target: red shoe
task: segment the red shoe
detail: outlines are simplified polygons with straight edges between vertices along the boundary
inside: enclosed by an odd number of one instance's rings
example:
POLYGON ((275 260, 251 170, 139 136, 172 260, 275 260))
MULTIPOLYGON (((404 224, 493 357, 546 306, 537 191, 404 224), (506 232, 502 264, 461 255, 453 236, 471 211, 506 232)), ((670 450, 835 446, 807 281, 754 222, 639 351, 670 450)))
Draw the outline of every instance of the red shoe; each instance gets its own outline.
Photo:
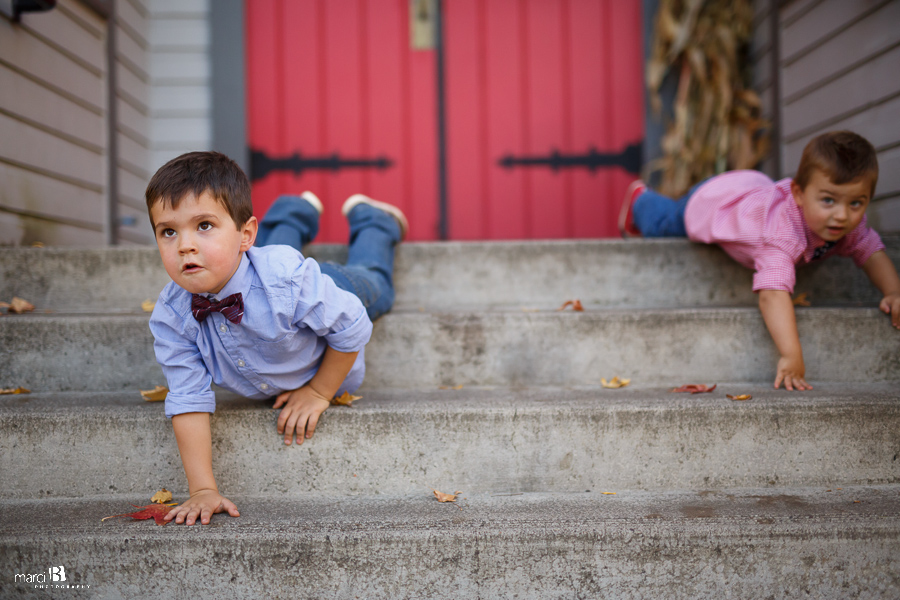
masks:
POLYGON ((647 188, 646 184, 640 180, 635 180, 630 185, 627 190, 621 206, 618 222, 618 228, 623 238, 634 237, 641 237, 641 233, 635 226, 633 222, 633 205, 636 200, 647 188))

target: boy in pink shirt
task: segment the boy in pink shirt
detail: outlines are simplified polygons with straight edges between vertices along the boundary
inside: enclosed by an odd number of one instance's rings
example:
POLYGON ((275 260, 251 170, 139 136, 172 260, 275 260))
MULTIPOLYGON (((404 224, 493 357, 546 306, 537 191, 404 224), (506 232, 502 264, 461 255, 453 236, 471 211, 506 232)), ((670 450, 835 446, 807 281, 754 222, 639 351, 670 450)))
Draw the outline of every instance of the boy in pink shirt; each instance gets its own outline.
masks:
POLYGON ((756 171, 732 171, 713 177, 693 188, 683 197, 676 201, 650 190, 639 180, 630 187, 620 213, 619 226, 623 235, 651 237, 686 236, 694 241, 718 245, 739 263, 754 270, 753 290, 759 294, 759 304, 764 320, 780 354, 774 386, 778 389, 783 381, 787 390, 813 389, 805 380, 805 369, 791 297, 795 282, 795 268, 834 254, 851 257, 883 294, 879 309, 891 316, 893 326, 900 329, 900 279, 877 233, 866 225, 865 211, 874 193, 878 175, 876 152, 867 140, 852 132, 838 131, 823 134, 811 140, 804 150, 796 176, 776 182, 756 171))

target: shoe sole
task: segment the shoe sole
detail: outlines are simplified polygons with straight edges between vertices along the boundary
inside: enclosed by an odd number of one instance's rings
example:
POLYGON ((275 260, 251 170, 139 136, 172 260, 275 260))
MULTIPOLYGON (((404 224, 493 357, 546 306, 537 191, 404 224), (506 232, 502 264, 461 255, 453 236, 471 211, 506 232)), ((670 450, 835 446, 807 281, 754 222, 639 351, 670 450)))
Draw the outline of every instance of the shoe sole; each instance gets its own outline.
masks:
POLYGON ((354 194, 346 200, 342 208, 342 214, 346 217, 353 208, 360 204, 366 204, 390 214, 399 224, 401 231, 401 240, 406 237, 408 229, 408 222, 403 212, 395 206, 387 203, 375 200, 363 194, 354 194))
POLYGON ((323 213, 324 207, 321 201, 315 194, 310 191, 305 191, 299 195, 304 199, 312 205, 317 211, 320 215, 323 213))

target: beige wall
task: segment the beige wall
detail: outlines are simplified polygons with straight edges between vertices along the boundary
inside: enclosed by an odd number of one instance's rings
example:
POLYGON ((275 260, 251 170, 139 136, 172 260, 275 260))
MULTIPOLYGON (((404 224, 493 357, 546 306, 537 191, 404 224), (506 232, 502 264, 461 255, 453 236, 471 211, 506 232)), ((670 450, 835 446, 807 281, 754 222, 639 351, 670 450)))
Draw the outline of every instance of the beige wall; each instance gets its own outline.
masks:
MULTIPOLYGON (((764 99, 770 115, 779 109, 782 129, 780 138, 781 172, 785 177, 794 173, 805 144, 817 134, 834 129, 850 129, 868 138, 878 150, 880 176, 875 198, 869 213, 872 225, 883 233, 900 232, 900 25, 900 0, 796 0, 780 3, 778 10, 778 81, 780 102, 775 103, 770 20, 772 3, 767 0, 757 0, 757 28, 754 47, 754 82, 764 99)), ((768 163, 766 169, 772 171, 775 165, 768 163)))

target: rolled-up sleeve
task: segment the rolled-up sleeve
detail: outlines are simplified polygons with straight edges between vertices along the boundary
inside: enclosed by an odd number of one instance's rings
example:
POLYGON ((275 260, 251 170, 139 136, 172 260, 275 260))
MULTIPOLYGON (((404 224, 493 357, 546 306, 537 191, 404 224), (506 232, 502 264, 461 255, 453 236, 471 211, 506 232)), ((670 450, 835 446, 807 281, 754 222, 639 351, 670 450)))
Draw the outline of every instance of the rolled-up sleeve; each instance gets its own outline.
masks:
POLYGON ((357 352, 363 349, 370 339, 372 331, 372 324, 362 303, 357 296, 338 287, 331 278, 322 274, 318 264, 313 259, 306 259, 295 272, 293 278, 293 292, 295 303, 294 323, 298 326, 307 327, 325 340, 330 347, 341 352, 357 352))
POLYGON ((755 257, 754 261, 756 270, 753 277, 753 291, 756 292, 764 289, 769 290, 781 290, 793 293, 796 280, 796 269, 794 259, 786 252, 776 247, 767 247, 755 257))
POLYGON ((179 414, 193 412, 215 412, 215 395, 211 388, 212 378, 203 360, 196 343, 186 334, 184 319, 167 304, 158 301, 150 321, 150 328, 154 338, 154 351, 165 376, 170 390, 165 401, 165 415, 170 418, 179 414))

